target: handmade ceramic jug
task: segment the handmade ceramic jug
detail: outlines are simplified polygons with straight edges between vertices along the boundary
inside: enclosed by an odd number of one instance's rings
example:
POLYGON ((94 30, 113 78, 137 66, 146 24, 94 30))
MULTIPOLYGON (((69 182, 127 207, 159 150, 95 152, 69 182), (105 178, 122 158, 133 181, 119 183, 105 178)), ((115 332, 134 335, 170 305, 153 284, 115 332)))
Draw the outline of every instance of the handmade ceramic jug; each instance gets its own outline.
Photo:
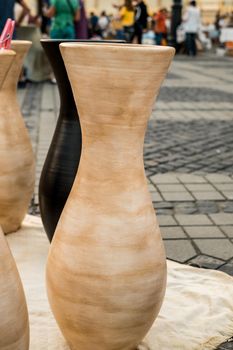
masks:
POLYGON ((5 234, 15 231, 18 229, 27 211, 28 207, 34 188, 35 171, 34 158, 31 143, 22 117, 17 99, 17 83, 22 67, 24 57, 32 44, 26 41, 13 41, 11 47, 16 52, 16 56, 14 62, 8 72, 0 90, 0 181, 0 224, 5 234))
MULTIPOLYGON (((50 241, 52 240, 56 227, 58 221, 72 187, 77 171, 81 155, 82 139, 79 118, 72 91, 62 57, 59 48, 59 44, 63 42, 70 42, 70 40, 42 39, 41 43, 53 69, 56 79, 59 91, 60 99, 60 110, 56 128, 53 137, 43 168, 40 179, 39 188, 39 201, 41 217, 43 222, 43 226, 50 241)), ((75 40, 75 42, 87 42, 87 40, 75 40)), ((91 87, 91 77, 90 79, 90 89, 91 87)))
POLYGON ((57 226, 51 246, 47 263, 47 288, 50 305, 62 332, 72 350, 136 350, 138 344, 149 330, 159 311, 164 297, 166 281, 166 258, 159 228, 148 189, 143 162, 143 143, 148 120, 158 92, 174 54, 174 48, 166 47, 133 45, 61 44, 60 47, 79 111, 83 140, 81 161, 75 181, 57 226))
POLYGON ((19 274, 13 257, 0 226, 0 316, 0 350, 29 350, 29 328, 28 313, 23 289, 19 274))

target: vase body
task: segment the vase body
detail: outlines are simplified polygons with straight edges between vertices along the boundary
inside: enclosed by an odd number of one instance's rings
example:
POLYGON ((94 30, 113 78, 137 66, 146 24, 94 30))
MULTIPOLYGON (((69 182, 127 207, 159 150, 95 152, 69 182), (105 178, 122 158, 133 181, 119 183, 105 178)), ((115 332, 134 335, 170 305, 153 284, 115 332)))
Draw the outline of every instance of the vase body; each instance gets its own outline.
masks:
MULTIPOLYGON (((59 44, 63 42, 69 42, 72 40, 56 40, 42 39, 41 43, 49 60, 54 72, 59 90, 60 100, 60 110, 56 128, 53 137, 43 168, 40 179, 39 188, 39 202, 42 221, 49 240, 52 240, 58 221, 72 187, 77 171, 81 155, 82 139, 79 118, 71 87, 59 48, 59 44)), ((84 42, 77 39, 76 42, 84 42)))
POLYGON ((15 52, 11 50, 1 50, 0 53, 0 90, 2 86, 8 72, 12 64, 14 59, 15 59, 15 52))
POLYGON ((29 136, 23 120, 17 98, 17 83, 22 68, 23 60, 32 43, 25 41, 12 41, 11 49, 16 53, 15 59, 8 72, 0 90, 0 181, 0 224, 5 234, 15 231, 19 228, 28 208, 29 203, 33 193, 34 188, 35 170, 34 158, 31 144, 29 136))
POLYGON ((50 305, 63 334, 72 350, 134 350, 150 328, 160 309, 165 292, 166 278, 166 261, 164 249, 158 225, 147 186, 143 162, 143 143, 148 120, 160 86, 165 76, 174 53, 173 48, 114 45, 80 44, 82 45, 60 44, 61 50, 79 111, 83 139, 82 154, 78 172, 70 194, 57 226, 47 262, 47 288, 50 305), (92 88, 89 90, 90 76, 92 80, 92 88))
POLYGON ((23 289, 19 274, 13 257, 0 226, 0 315, 1 313, 0 322, 0 350, 29 350, 29 328, 28 313, 23 289))

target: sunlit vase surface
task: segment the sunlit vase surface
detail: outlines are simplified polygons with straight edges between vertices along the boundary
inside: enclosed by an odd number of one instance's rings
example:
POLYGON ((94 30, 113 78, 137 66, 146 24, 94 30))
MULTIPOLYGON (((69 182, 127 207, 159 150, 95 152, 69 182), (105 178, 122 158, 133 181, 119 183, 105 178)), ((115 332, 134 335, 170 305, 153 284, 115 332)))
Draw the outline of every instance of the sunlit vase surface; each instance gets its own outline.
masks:
POLYGON ((29 325, 28 314, 25 297, 22 284, 20 278, 15 262, 1 228, 0 226, 0 350, 29 350, 29 325))
POLYGON ((35 171, 35 165, 33 152, 31 142, 21 112, 17 97, 17 84, 19 76, 21 72, 24 58, 31 46, 31 42, 25 41, 13 41, 11 47, 16 54, 14 61, 7 74, 0 89, 0 189, 0 224, 5 234, 15 231, 19 228, 27 211, 34 189, 35 171))
POLYGON ((155 100, 174 54, 174 48, 165 47, 132 45, 60 44, 61 50, 79 112, 83 139, 81 160, 75 181, 57 226, 48 257, 47 268, 47 292, 52 311, 63 334, 72 350, 136 350, 137 346, 146 334, 157 316, 163 301, 166 285, 166 258, 159 228, 148 190, 143 161, 143 144, 147 125, 155 100))

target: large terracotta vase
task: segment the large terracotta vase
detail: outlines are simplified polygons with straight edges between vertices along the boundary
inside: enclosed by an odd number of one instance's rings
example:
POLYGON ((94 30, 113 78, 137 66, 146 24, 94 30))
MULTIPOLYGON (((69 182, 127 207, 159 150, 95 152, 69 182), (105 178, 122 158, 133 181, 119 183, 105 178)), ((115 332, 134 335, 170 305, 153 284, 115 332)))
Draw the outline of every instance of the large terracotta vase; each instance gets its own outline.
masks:
POLYGON ((124 45, 70 44, 60 44, 61 50, 79 111, 83 140, 82 154, 78 172, 70 194, 57 226, 50 250, 47 265, 47 288, 50 305, 63 334, 72 350, 134 350, 150 328, 160 309, 164 297, 166 281, 166 259, 159 228, 149 194, 143 163, 143 143, 148 120, 161 84, 165 76, 174 53, 174 49, 167 47, 150 47, 124 45))
MULTIPOLYGON (((69 42, 72 40, 65 40, 43 39, 41 43, 53 69, 57 82, 60 98, 60 110, 56 128, 53 137, 43 168, 40 179, 39 188, 39 203, 41 216, 46 233, 51 242, 60 216, 72 187, 77 171, 81 155, 82 138, 79 118, 72 91, 62 57, 59 48, 59 44, 63 42, 69 42)), ((85 40, 76 40, 76 42, 85 42, 85 40)), ((90 89, 91 87, 91 76, 90 78, 90 89)))
POLYGON ((28 313, 23 289, 19 274, 13 257, 0 226, 0 316, 0 350, 29 350, 29 328, 28 313))
POLYGON ((23 60, 32 43, 25 41, 13 41, 11 48, 15 51, 16 55, 14 62, 8 72, 0 90, 0 189, 0 224, 5 234, 15 231, 18 229, 27 211, 30 200, 33 193, 35 173, 34 168, 34 158, 31 144, 28 133, 25 126, 17 99, 17 83, 22 68, 23 60))

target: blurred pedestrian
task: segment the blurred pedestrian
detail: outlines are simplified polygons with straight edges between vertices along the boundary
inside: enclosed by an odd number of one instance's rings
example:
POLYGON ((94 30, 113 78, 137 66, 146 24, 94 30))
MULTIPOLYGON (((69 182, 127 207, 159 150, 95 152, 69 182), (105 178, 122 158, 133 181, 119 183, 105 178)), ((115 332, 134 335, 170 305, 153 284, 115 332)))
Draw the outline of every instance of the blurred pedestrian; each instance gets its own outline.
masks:
POLYGON ((76 38, 79 39, 84 39, 82 40, 88 39, 88 22, 86 14, 85 5, 83 0, 79 0, 80 4, 80 20, 75 22, 75 26, 76 38))
POLYGON ((98 25, 100 29, 101 33, 101 35, 103 38, 107 37, 107 33, 109 25, 109 20, 108 16, 107 16, 105 11, 102 11, 102 12, 98 20, 98 25))
POLYGON ((134 33, 134 24, 135 16, 134 7, 132 3, 132 0, 125 0, 124 6, 121 7, 119 12, 122 26, 123 26, 125 40, 130 43, 132 40, 134 33))
POLYGON ((50 0, 38 0, 38 12, 41 18, 41 33, 47 37, 48 36, 49 36, 50 29, 51 23, 51 19, 45 16, 43 12, 43 8, 45 7, 49 7, 50 5, 50 0))
POLYGON ((45 16, 52 19, 52 23, 50 33, 50 37, 53 39, 75 39, 75 34, 74 21, 78 21, 80 18, 80 7, 79 0, 50 0, 50 7, 45 7, 43 12, 45 16))
POLYGON ((111 21, 110 24, 110 30, 112 34, 113 38, 115 38, 117 40, 124 40, 124 30, 120 19, 119 16, 114 16, 111 21))
POLYGON ((30 12, 30 10, 24 0, 0 0, 0 33, 1 33, 3 29, 8 18, 14 19, 14 7, 15 3, 16 3, 20 4, 25 14, 29 14, 30 12))
POLYGON ((134 31, 134 35, 133 40, 136 36, 137 40, 137 43, 140 44, 142 43, 142 39, 143 31, 146 31, 147 29, 147 24, 148 14, 147 7, 143 0, 136 0, 135 3, 135 20, 134 31))
POLYGON ((187 54, 190 56, 196 56, 197 52, 196 41, 197 34, 200 28, 201 24, 201 18, 200 11, 196 6, 196 1, 194 0, 192 1, 191 1, 189 6, 183 16, 184 28, 186 35, 186 46, 187 54))
POLYGON ((89 37, 93 38, 91 37, 95 36, 100 36, 100 29, 98 25, 98 22, 99 18, 93 11, 90 13, 89 22, 89 37))
POLYGON ((167 43, 167 25, 166 27, 167 12, 166 8, 162 8, 164 9, 159 10, 154 19, 155 23, 155 28, 154 26, 156 43, 158 45, 166 45, 167 43))

